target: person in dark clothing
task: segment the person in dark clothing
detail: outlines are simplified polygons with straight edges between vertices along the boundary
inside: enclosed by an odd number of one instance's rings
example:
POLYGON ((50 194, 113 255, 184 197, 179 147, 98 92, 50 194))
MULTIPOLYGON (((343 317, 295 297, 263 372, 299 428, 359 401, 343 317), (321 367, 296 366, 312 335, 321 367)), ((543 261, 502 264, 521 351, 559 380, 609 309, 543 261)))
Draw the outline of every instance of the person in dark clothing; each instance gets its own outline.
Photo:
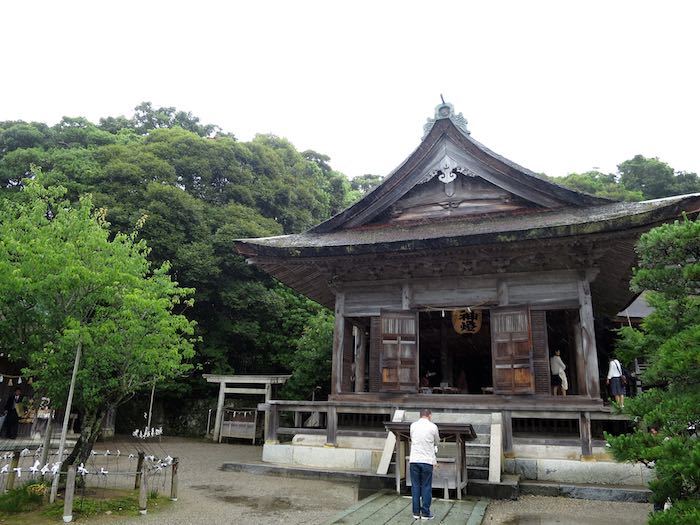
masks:
POLYGON ((23 398, 21 389, 17 388, 12 396, 9 397, 4 407, 6 414, 4 429, 5 429, 5 436, 10 439, 15 439, 18 433, 19 421, 19 415, 17 409, 17 405, 23 402, 23 398))

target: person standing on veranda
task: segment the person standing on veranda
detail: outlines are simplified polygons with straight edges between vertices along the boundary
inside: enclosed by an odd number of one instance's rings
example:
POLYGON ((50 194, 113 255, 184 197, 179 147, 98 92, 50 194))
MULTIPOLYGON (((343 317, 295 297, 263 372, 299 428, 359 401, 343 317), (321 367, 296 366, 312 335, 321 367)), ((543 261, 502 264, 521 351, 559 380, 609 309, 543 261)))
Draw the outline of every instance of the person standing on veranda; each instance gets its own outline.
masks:
POLYGON ((419 420, 410 425, 411 449, 409 460, 412 489, 412 509, 414 519, 432 520, 434 516, 430 509, 432 498, 432 486, 433 468, 437 464, 436 449, 440 440, 438 428, 432 421, 432 412, 428 409, 421 409, 419 420))
POLYGON ((559 389, 561 396, 566 396, 568 388, 568 381, 565 372, 566 366, 561 358, 561 352, 557 349, 554 354, 550 359, 550 367, 551 377, 552 393, 555 397, 559 389))
POLYGON ((607 383, 609 386, 611 395, 614 397, 620 408, 624 408, 624 399, 626 378, 625 380, 623 370, 620 361, 614 358, 610 358, 609 368, 607 376, 607 383))

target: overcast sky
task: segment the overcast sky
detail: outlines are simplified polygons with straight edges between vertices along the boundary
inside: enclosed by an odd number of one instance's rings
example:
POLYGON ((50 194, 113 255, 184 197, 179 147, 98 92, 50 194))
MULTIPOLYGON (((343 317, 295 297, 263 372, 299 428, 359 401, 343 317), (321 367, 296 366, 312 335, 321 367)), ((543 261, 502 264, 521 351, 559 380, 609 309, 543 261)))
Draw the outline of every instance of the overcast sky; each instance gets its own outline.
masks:
POLYGON ((700 71, 698 67, 700 3, 691 1, 487 1, 477 2, 251 1, 36 1, 4 1, 0 15, 0 120, 21 119, 54 123, 63 116, 85 116, 94 121, 106 115, 130 114, 141 100, 187 110, 246 141, 258 133, 273 133, 288 138, 301 150, 311 148, 330 156, 334 167, 352 177, 363 173, 388 174, 419 144, 425 119, 432 115, 441 93, 468 119, 472 136, 493 150, 530 169, 556 176, 597 167, 607 172, 637 153, 661 158, 677 170, 700 172, 700 71))

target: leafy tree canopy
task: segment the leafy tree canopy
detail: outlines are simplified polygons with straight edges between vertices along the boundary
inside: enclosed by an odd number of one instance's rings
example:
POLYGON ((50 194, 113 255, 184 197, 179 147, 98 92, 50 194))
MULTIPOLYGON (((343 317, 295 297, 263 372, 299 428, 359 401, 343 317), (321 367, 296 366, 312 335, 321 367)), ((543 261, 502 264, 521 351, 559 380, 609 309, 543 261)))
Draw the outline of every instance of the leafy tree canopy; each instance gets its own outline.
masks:
POLYGON ((181 287, 169 277, 169 264, 156 266, 147 260, 148 249, 144 241, 138 241, 135 234, 110 234, 103 212, 95 210, 90 197, 84 197, 74 205, 63 199, 66 190, 59 186, 45 187, 35 180, 25 181, 19 200, 2 202, 0 209, 0 343, 12 356, 28 365, 24 373, 35 378, 35 388, 61 406, 66 400, 74 357, 80 348, 83 356, 77 379, 74 406, 85 416, 80 438, 68 461, 85 461, 99 432, 106 411, 121 405, 148 383, 180 376, 192 367, 185 362, 193 357, 194 323, 182 315, 182 309, 192 305, 192 290, 181 287))
POLYGON ((700 222, 687 219, 658 227, 643 235, 638 243, 639 267, 634 273, 631 287, 636 291, 648 290, 648 301, 656 310, 643 321, 641 329, 625 328, 621 330, 617 353, 621 360, 628 363, 635 358, 645 359, 649 366, 642 376, 643 384, 653 386, 637 396, 626 401, 625 410, 637 424, 637 432, 616 437, 606 436, 618 460, 639 461, 655 466, 657 479, 650 483, 655 501, 660 503, 670 498, 674 504, 672 511, 654 514, 651 524, 697 523, 700 516, 700 441, 696 432, 700 431, 700 222), (657 436, 647 430, 653 427, 659 430, 657 436))
MULTIPOLYGON (((300 232, 330 217, 360 197, 366 188, 359 189, 342 174, 332 169, 329 156, 313 151, 298 152, 288 140, 272 135, 259 135, 249 142, 240 142, 216 126, 202 123, 190 113, 145 102, 137 106, 133 116, 105 117, 96 125, 83 118, 65 118, 54 126, 16 121, 0 123, 0 201, 16 202, 34 170, 42 170, 41 183, 48 188, 63 186, 67 191, 66 198, 77 205, 81 197, 89 194, 95 207, 103 209, 112 235, 132 230, 142 217, 146 217, 139 231, 140 238, 148 241, 150 261, 158 267, 168 261, 172 277, 184 287, 194 288, 194 304, 184 312, 188 319, 196 322, 195 364, 201 367, 192 378, 203 372, 285 372, 297 369, 292 354, 311 319, 326 319, 328 315, 319 305, 288 290, 234 253, 234 239, 300 232)), ((180 396, 192 388, 207 388, 199 382, 172 382, 169 388, 180 396)), ((319 350, 326 360, 330 348, 319 350)))

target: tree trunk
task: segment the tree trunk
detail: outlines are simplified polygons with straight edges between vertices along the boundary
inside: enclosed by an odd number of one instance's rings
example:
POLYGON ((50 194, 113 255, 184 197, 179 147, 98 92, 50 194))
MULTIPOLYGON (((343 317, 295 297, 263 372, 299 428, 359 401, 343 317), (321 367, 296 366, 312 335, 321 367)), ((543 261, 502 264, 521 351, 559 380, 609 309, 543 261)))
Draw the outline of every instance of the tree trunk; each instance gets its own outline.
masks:
POLYGON ((103 418, 107 411, 105 407, 92 412, 87 412, 84 417, 80 435, 73 449, 62 466, 62 470, 66 471, 69 465, 85 463, 89 458, 95 442, 99 436, 102 424, 103 418))

